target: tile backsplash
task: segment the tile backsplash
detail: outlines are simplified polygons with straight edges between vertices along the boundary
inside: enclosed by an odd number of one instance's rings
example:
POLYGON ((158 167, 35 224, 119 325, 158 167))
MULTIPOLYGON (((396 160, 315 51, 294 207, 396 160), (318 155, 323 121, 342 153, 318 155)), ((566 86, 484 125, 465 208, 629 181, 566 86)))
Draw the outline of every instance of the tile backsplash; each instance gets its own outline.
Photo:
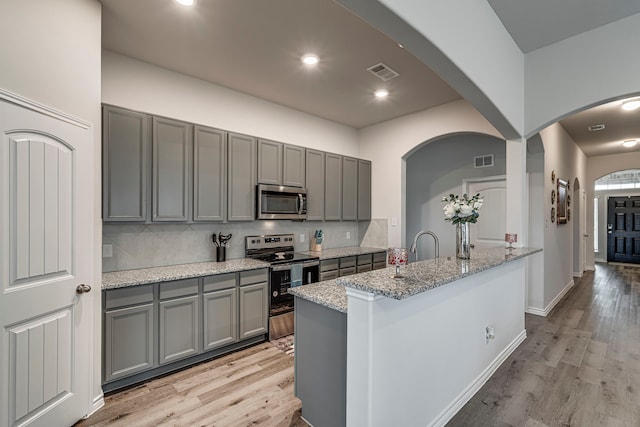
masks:
POLYGON ((112 257, 103 258, 103 271, 105 272, 215 260, 215 248, 211 241, 211 233, 234 234, 227 247, 227 259, 244 258, 244 237, 250 235, 289 233, 295 234, 295 250, 302 251, 309 250, 310 239, 315 229, 322 229, 324 233, 323 248, 333 248, 362 245, 380 247, 386 247, 386 220, 375 220, 364 222, 303 222, 281 221, 256 221, 247 223, 195 224, 103 224, 103 245, 112 245, 113 252, 112 257), (304 242, 300 242, 300 233, 305 235, 304 242), (351 239, 346 238, 348 232, 351 239))

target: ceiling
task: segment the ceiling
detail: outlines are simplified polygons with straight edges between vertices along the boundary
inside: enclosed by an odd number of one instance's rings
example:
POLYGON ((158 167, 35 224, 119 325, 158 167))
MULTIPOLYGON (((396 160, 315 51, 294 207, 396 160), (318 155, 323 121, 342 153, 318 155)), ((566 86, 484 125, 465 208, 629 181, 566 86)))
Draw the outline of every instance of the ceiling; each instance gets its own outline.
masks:
MULTIPOLYGON (((102 43, 104 48, 150 63, 359 129, 363 127, 460 99, 458 94, 424 64, 392 40, 332 0, 197 0, 196 7, 186 8, 170 0, 100 0, 102 4, 102 43), (385 82, 368 72, 367 68, 381 62, 399 73, 399 77, 385 82), (312 68, 303 65, 299 57, 310 52, 317 54, 321 62, 312 68), (386 99, 376 99, 373 91, 383 88, 390 92, 386 99)), ((636 13, 640 13, 640 3, 636 0, 535 0, 487 0, 522 51, 528 52, 636 13)), ((588 156, 622 152, 621 140, 640 136, 640 112, 623 114, 616 106, 604 105, 564 119, 560 122, 588 156), (586 132, 586 126, 605 122, 606 130, 599 132, 586 132)))

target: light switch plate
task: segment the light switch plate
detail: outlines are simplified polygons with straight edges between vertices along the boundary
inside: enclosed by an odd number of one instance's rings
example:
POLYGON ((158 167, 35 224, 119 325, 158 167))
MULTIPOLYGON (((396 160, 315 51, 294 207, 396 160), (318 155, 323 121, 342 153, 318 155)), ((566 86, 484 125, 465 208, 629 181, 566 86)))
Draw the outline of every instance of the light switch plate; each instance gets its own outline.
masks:
POLYGON ((104 244, 102 248, 102 257, 105 258, 109 258, 113 256, 113 246, 110 244, 104 244))
POLYGON ((350 232, 346 232, 346 239, 350 239, 351 238, 351 234, 350 232))
POLYGON ((305 239, 305 235, 304 233, 300 233, 299 235, 299 239, 300 243, 304 243, 305 239))

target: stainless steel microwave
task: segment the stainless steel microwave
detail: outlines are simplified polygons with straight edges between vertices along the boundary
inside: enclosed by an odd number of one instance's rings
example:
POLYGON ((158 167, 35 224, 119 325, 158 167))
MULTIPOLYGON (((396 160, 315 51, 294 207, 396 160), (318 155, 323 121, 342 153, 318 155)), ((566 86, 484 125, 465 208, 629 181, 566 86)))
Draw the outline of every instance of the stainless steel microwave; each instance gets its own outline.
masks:
POLYGON ((257 187, 257 219, 278 219, 301 220, 306 219, 307 209, 307 191, 303 188, 284 186, 259 184, 257 187))

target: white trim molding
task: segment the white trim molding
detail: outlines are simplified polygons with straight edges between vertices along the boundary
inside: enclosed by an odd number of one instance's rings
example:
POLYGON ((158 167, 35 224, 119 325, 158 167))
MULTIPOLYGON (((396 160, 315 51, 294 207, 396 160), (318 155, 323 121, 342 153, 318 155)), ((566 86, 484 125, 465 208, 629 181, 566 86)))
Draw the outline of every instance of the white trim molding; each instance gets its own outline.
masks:
POLYGON ((553 309, 562 299, 575 285, 574 280, 571 280, 555 298, 546 306, 544 310, 539 308, 533 307, 529 307, 526 309, 526 313, 545 317, 549 315, 553 309))

